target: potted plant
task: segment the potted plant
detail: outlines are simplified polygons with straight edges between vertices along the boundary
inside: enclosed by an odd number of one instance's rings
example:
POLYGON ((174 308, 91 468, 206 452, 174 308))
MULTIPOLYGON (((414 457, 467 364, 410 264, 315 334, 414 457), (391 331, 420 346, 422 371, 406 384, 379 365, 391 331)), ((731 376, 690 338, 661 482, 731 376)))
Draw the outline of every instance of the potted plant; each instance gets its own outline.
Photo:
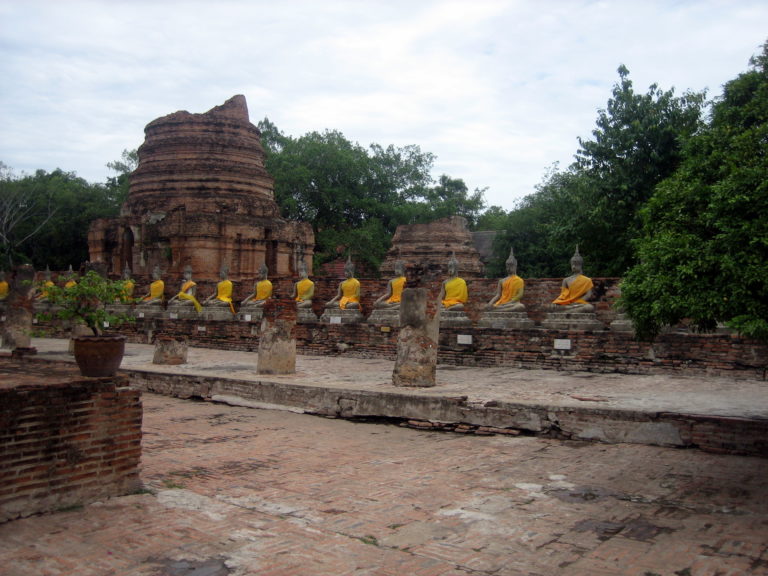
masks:
POLYGON ((47 301, 54 306, 54 310, 41 316, 55 316, 62 320, 67 320, 87 326, 93 334, 73 336, 75 359, 83 376, 113 376, 117 371, 124 355, 125 335, 103 333, 105 326, 115 326, 131 318, 109 310, 109 306, 117 301, 125 301, 125 280, 113 281, 100 275, 93 269, 78 279, 69 279, 66 286, 50 285, 45 288, 47 301))

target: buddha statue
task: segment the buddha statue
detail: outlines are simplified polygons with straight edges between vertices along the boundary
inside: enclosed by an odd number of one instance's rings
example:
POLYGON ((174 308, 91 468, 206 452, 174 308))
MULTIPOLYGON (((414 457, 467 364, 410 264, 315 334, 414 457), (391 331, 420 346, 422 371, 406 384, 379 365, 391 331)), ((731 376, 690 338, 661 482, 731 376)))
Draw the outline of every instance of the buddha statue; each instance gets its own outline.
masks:
POLYGON ((441 305, 445 310, 458 311, 463 311, 465 305, 468 300, 468 290, 465 280, 458 276, 458 262, 455 257, 455 253, 453 253, 448 263, 448 277, 442 284, 440 294, 441 305))
POLYGON ((295 283, 292 296, 296 302, 299 309, 307 308, 311 309, 314 293, 314 282, 309 279, 306 264, 302 261, 299 265, 299 274, 300 280, 295 283))
POLYGON ((524 280, 516 275, 517 267, 517 261, 511 248, 506 264, 507 277, 500 279, 497 286, 497 290, 494 296, 489 302, 487 308, 488 310, 510 312, 521 311, 526 308, 520 301, 524 293, 524 280))
POLYGON ((387 292, 376 300, 374 304, 374 308, 379 309, 384 309, 397 310, 400 306, 402 296, 402 292, 406 284, 405 267, 404 261, 397 260, 394 265, 395 277, 390 280, 387 285, 387 292))
POLYGON ((73 270, 72 265, 70 265, 67 274, 65 283, 63 288, 70 288, 77 285, 77 274, 73 270))
POLYGON ((345 280, 339 284, 336 296, 326 304, 325 308, 334 308, 338 307, 342 310, 351 309, 360 309, 360 282, 354 276, 355 268, 350 255, 344 267, 345 280))
POLYGON ((123 270, 121 279, 123 283, 123 288, 122 293, 118 301, 125 304, 132 302, 135 287, 135 283, 131 276, 131 270, 127 264, 123 270))
POLYGON ((9 284, 6 280, 5 273, 4 271, 0 270, 0 302, 1 302, 7 299, 9 294, 9 284))
POLYGON ((169 300, 169 305, 182 306, 193 306, 198 313, 202 310, 202 306, 196 298, 196 284, 192 279, 192 270, 190 266, 186 266, 184 270, 184 279, 182 282, 179 292, 169 300))
POLYGON ((140 305, 161 305, 164 300, 164 282, 161 278, 161 273, 159 267, 155 265, 152 276, 153 281, 150 285, 148 293, 141 298, 140 305))
POLYGON ((262 264, 259 270, 259 280, 255 283, 253 293, 249 294, 241 303, 241 307, 254 308, 261 308, 268 299, 272 296, 273 288, 271 281, 268 278, 268 269, 266 265, 262 264))
POLYGON ((583 259, 579 253, 577 245, 575 252, 570 261, 572 274, 564 279, 562 283, 560 295, 552 302, 552 309, 567 312, 571 312, 586 313, 594 311, 594 306, 588 302, 592 295, 593 284, 592 280, 583 274, 583 259))
POLYGON ((51 278, 51 270, 47 267, 44 273, 44 278, 40 284, 39 291, 35 297, 36 300, 41 301, 46 301, 48 298, 48 293, 46 289, 47 288, 55 285, 51 278))
POLYGON ((220 280, 217 285, 217 289, 215 293, 208 297, 203 303, 204 306, 212 306, 217 307, 224 306, 228 306, 232 314, 235 314, 232 297, 233 291, 233 284, 228 278, 228 271, 227 267, 222 267, 220 274, 220 280))

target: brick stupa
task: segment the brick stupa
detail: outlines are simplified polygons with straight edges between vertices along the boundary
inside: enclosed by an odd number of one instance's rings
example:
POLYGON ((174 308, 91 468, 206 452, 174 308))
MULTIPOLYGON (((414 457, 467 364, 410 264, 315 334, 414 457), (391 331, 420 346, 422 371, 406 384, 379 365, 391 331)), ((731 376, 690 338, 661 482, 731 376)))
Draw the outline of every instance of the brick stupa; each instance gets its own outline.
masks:
POLYGON ((239 95, 201 115, 178 111, 150 122, 145 129, 145 141, 138 151, 139 165, 130 177, 129 195, 118 218, 93 222, 89 231, 90 261, 106 263, 109 273, 120 274, 126 262, 137 277, 148 277, 157 265, 165 275, 181 277, 185 266, 192 266, 196 279, 216 280, 222 267, 226 267, 232 280, 256 278, 262 264, 268 265, 270 276, 294 275, 302 259, 311 270, 314 238, 310 224, 281 219, 274 197, 273 178, 266 172, 260 132, 250 121, 245 96, 239 95))

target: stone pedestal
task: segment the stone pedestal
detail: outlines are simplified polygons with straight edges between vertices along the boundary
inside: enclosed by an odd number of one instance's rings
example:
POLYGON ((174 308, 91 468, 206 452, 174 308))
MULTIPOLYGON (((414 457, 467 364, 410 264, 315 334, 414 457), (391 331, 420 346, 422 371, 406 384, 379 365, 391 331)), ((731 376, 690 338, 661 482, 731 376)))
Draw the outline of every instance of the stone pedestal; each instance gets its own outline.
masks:
POLYGON ((610 324, 610 330, 617 332, 627 332, 631 333, 634 332, 634 327, 630 318, 624 313, 617 313, 616 317, 610 324))
POLYGON ((483 328, 508 329, 529 329, 535 326, 534 321, 529 318, 526 312, 522 311, 517 311, 507 312, 490 310, 482 313, 478 323, 478 327, 483 328))
POLYGON ((318 318, 311 308, 297 308, 297 323, 308 323, 313 324, 318 322, 318 318))
POLYGON ((334 308, 326 308, 320 318, 321 322, 333 324, 336 323, 347 324, 364 322, 365 320, 359 308, 353 309, 341 309, 336 307, 334 308))
POLYGON ((296 345, 295 330, 297 311, 295 302, 291 299, 275 299, 268 300, 264 305, 258 351, 257 374, 294 374, 296 363, 296 345))
POLYGON ((188 339, 184 337, 175 338, 177 337, 160 336, 156 339, 153 360, 153 364, 170 365, 178 365, 187 363, 188 347, 188 339))
POLYGON ((11 281, 9 294, 5 304, 6 308, 5 315, 4 330, 2 336, 2 347, 11 350, 19 349, 28 352, 34 350, 31 346, 31 335, 35 310, 33 301, 34 281, 35 270, 30 266, 24 265, 16 269, 15 276, 11 281))
POLYGON ((133 312, 134 318, 155 319, 161 319, 165 314, 165 310, 163 306, 159 304, 145 304, 141 305, 137 305, 133 312))
POLYGON ((196 319, 200 318, 200 315, 191 303, 189 305, 183 304, 177 304, 173 303, 168 306, 166 310, 166 314, 169 319, 196 319))
POLYGON ((419 288, 403 290, 400 312, 400 323, 402 327, 398 333, 397 354, 392 379, 394 386, 421 387, 435 387, 439 329, 439 312, 436 302, 428 302, 429 293, 426 289, 419 288))
POLYGON ((242 322, 246 322, 260 324, 263 316, 263 309, 260 305, 259 307, 253 306, 249 307, 245 306, 240 309, 236 315, 237 320, 242 322))
POLYGON ((440 327, 471 327, 472 323, 470 319, 464 311, 455 311, 442 309, 440 312, 440 327))
POLYGON ((235 319, 235 315, 233 315, 229 306, 225 305, 218 306, 216 305, 208 305, 204 306, 198 318, 204 321, 230 321, 235 319))
POLYGON ((594 312, 573 312, 552 310, 548 312, 546 318, 542 323, 542 327, 550 329, 567 330, 603 330, 606 328, 604 324, 598 320, 594 312))
POLYGON ((368 324, 391 326, 395 327, 400 326, 400 313, 399 309, 374 309, 367 321, 368 324))

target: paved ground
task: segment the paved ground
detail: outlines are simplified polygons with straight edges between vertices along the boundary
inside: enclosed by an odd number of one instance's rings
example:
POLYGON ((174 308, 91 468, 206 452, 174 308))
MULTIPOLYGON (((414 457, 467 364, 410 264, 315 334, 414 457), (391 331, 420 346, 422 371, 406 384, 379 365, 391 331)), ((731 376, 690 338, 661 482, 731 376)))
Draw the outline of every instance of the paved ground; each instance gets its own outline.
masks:
MULTIPOLYGON (((633 410, 643 412, 664 412, 744 418, 768 419, 768 381, 676 375, 631 375, 520 369, 506 367, 476 368, 440 365, 437 372, 438 385, 432 388, 411 389, 392 386, 391 379, 394 362, 389 360, 315 356, 297 356, 297 374, 285 376, 261 376, 256 373, 257 353, 199 348, 190 348, 187 365, 165 366, 152 363, 154 349, 152 345, 128 344, 122 367, 129 369, 191 375, 217 376, 254 381, 260 380, 314 387, 339 388, 423 396, 446 397, 467 396, 469 405, 496 401, 559 407, 585 407, 633 410)), ((73 361, 72 356, 67 353, 68 341, 63 339, 32 339, 40 358, 73 361)))
POLYGON ((145 394, 142 479, 148 491, 72 510, 0 524, 0 574, 7 576, 112 576, 475 575, 601 575, 674 576, 768 574, 768 460, 644 446, 566 442, 530 437, 473 437, 193 401, 145 394))

